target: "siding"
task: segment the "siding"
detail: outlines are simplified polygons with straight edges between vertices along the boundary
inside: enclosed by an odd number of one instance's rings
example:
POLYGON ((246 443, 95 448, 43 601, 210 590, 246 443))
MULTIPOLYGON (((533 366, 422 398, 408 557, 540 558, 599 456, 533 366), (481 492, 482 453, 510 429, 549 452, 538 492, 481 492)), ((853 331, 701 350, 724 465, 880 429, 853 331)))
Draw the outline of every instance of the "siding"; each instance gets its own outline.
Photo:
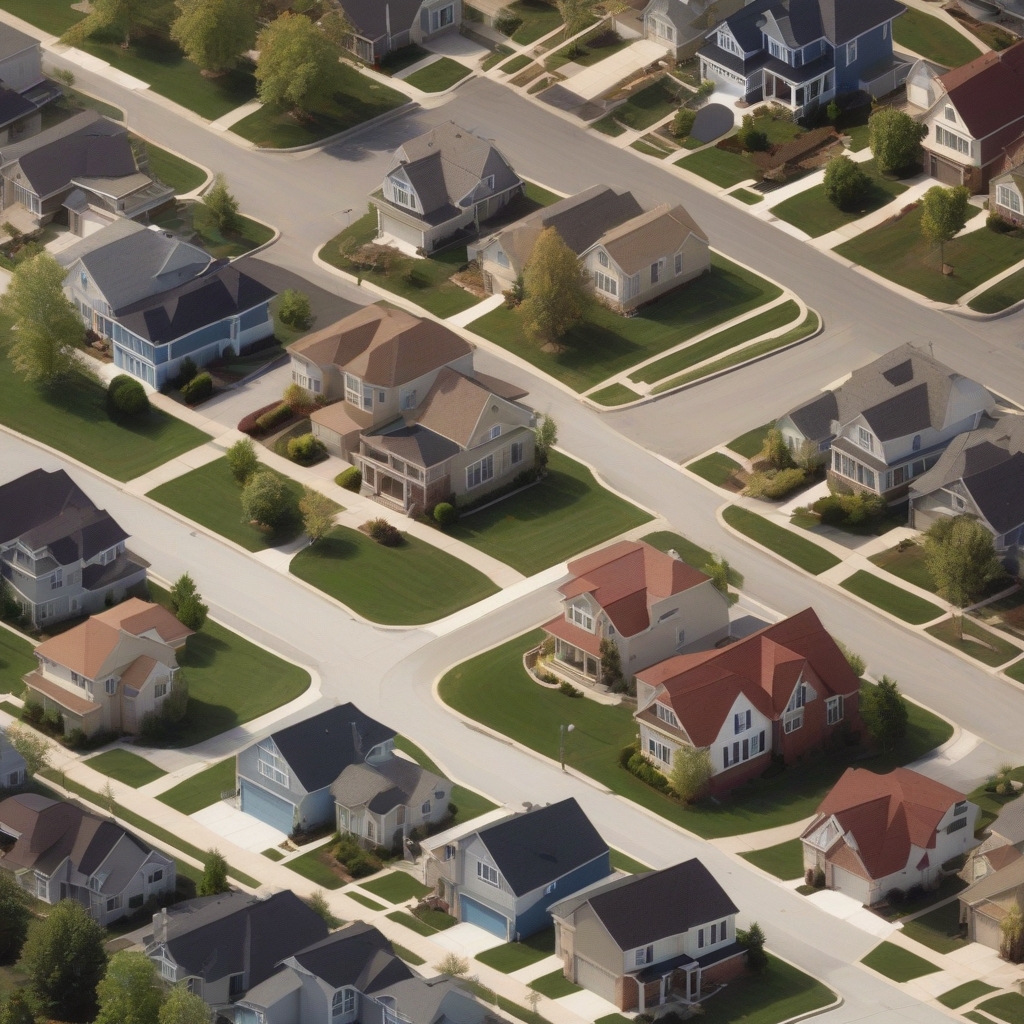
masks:
POLYGON ((517 938, 525 938, 551 925, 551 918, 548 908, 553 904, 579 890, 606 877, 611 873, 610 854, 606 852, 558 879, 552 892, 546 894, 544 886, 515 901, 515 918, 514 928, 517 938))

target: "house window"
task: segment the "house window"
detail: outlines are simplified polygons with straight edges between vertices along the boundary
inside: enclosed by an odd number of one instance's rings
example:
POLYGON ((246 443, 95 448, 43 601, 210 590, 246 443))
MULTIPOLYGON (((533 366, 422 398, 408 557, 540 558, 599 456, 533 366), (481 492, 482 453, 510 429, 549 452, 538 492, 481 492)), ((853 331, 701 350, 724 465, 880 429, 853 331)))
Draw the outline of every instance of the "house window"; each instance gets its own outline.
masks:
POLYGON ((454 5, 449 5, 431 12, 431 31, 437 31, 454 23, 454 5))
POLYGON ((510 446, 510 461, 512 465, 517 465, 523 461, 524 451, 523 441, 513 442, 510 446))
POLYGON ((598 271, 594 274, 595 286, 600 290, 612 295, 617 295, 617 281, 615 278, 598 271))
POLYGON ((951 106, 947 105, 944 109, 944 113, 945 119, 951 122, 956 122, 956 114, 955 109, 951 106))
POLYGON ((750 709, 734 714, 734 734, 739 734, 751 728, 752 722, 752 713, 750 709))
POLYGON ((1013 186, 999 184, 997 187, 997 204, 1014 212, 1020 213, 1022 208, 1020 193, 1013 186))
POLYGON ((954 133, 949 131, 940 125, 936 125, 936 139, 938 143, 970 157, 971 151, 971 145, 970 141, 954 133))
POLYGON ((948 835, 967 827, 967 823, 968 819, 965 816, 954 820, 947 826, 946 831, 948 835))
POLYGON ((828 725, 833 725, 839 722, 843 717, 843 701, 842 694, 828 698, 826 701, 826 716, 828 725))
POLYGON ((158 869, 147 876, 147 884, 153 884, 162 881, 163 877, 163 869, 158 869))
POLYGON ((795 689, 787 706, 786 711, 791 712, 804 707, 806 700, 806 686, 801 682, 795 689))
MULTIPOLYGON (((186 988, 189 993, 202 997, 203 987, 203 980, 198 977, 191 977, 186 980, 186 988)), ((258 1013, 259 1024, 262 1024, 263 1015, 258 1013)))
POLYGON ((415 408, 416 404, 416 399, 417 393, 416 389, 409 389, 401 392, 400 399, 401 408, 404 410, 415 408))
MULTIPOLYGON (((108 678, 105 682, 105 693, 109 695, 115 694, 117 690, 117 680, 114 678, 108 678)), ((163 694, 157 693, 155 687, 155 696, 160 696, 163 694)), ((164 684, 164 689, 166 692, 166 684, 164 684)))
POLYGON ((960 801, 955 804, 954 809, 954 815, 961 815, 966 814, 968 806, 967 801, 960 801))
POLYGON ((770 55, 790 64, 790 51, 775 39, 767 36, 768 47, 770 55))
POLYGON ((655 702, 654 709, 657 717, 661 720, 674 727, 679 727, 678 720, 673 710, 660 703, 655 702))
POLYGON ((719 940, 723 942, 727 940, 727 921, 723 920, 719 926, 719 940))
MULTIPOLYGON (((167 682, 159 682, 154 685, 154 698, 160 698, 166 695, 167 691, 167 682)), ((112 690, 107 692, 113 692, 112 690)))
POLYGON ((244 991, 244 974, 240 973, 230 976, 229 982, 229 998, 233 999, 239 997, 244 991))
POLYGON ((495 179, 494 175, 490 175, 483 179, 483 185, 489 190, 493 190, 495 186, 495 179))
POLYGON ((795 731, 801 728, 803 723, 803 714, 802 713, 786 719, 784 723, 784 732, 787 734, 795 731))
POLYGON ((346 401, 358 407, 361 405, 362 383, 356 376, 345 373, 345 397, 346 401))
POLYGON ((71 681, 76 685, 82 688, 86 687, 86 678, 73 670, 71 673, 71 681))
POLYGON ((427 801, 422 804, 421 809, 421 814, 425 815, 429 814, 431 810, 431 802, 427 801))
POLYGON ((89 286, 88 278, 85 272, 80 272, 80 285, 83 290, 87 290, 89 286))
POLYGON ((278 754, 276 746, 271 740, 257 745, 257 769, 260 774, 285 787, 289 786, 289 776, 286 761, 278 754))
POLYGON ((396 182, 392 182, 392 188, 394 201, 399 205, 409 208, 413 208, 414 204, 411 193, 405 188, 401 186, 396 182))
POLYGON ((570 621, 588 631, 593 633, 594 627, 593 618, 588 605, 581 603, 569 605, 567 617, 570 621))
POLYGON ((599 264, 603 267, 609 267, 609 259, 607 255, 603 250, 599 250, 597 255, 599 264))
POLYGON ((387 392, 383 390, 378 390, 377 394, 377 398, 378 404, 385 404, 387 396, 387 392))
POLYGON ((912 450, 916 451, 920 450, 921 444, 921 435, 915 435, 912 441, 912 450))
POLYGON ((497 869, 481 861, 477 861, 477 876, 485 882, 495 887, 499 886, 499 878, 497 869))
POLYGON ((161 975, 164 979, 173 981, 175 980, 176 970, 176 966, 166 961, 161 961, 161 975))
POLYGON ((106 910, 108 913, 122 908, 122 896, 119 894, 107 899, 106 904, 106 910))
POLYGON ((466 485, 468 491, 493 478, 494 473, 493 464, 493 455, 489 455, 466 468, 466 485))
POLYGON ((855 39, 847 44, 846 64, 849 65, 853 64, 857 59, 857 40, 855 39))
POLYGON ((682 272, 683 266, 683 258, 681 253, 677 253, 674 258, 674 272, 677 276, 682 272))
POLYGON ((493 440, 500 436, 502 427, 499 425, 495 425, 490 428, 488 439, 493 440))
POLYGON ((714 945, 718 942, 717 931, 717 922, 710 926, 710 944, 714 945))
POLYGON ((374 819, 368 815, 366 821, 366 837, 369 841, 374 842, 376 841, 376 825, 374 819))
POLYGON ((642 966, 653 962, 653 944, 645 947, 640 948, 635 951, 635 966, 642 966))
POLYGON ((50 578, 50 589, 60 589, 63 585, 63 581, 62 568, 57 568, 50 578))
POLYGON ((738 45, 729 33, 719 31, 717 37, 717 43, 720 48, 735 55, 742 56, 742 52, 738 45))
POLYGON ((344 988, 334 993, 332 1000, 332 1017, 337 1017, 349 1014, 354 1010, 355 1004, 355 990, 351 988, 344 988))
POLYGON ((445 845, 444 856, 445 861, 451 860, 455 857, 456 849, 454 845, 445 845))
POLYGON ((872 436, 870 432, 863 427, 858 427, 858 442, 861 447, 869 451, 872 451, 872 436))
POLYGON ((672 760, 672 748, 665 744, 650 737, 648 742, 649 748, 649 753, 655 758, 665 764, 671 764, 672 760))
POLYGON ((658 283, 660 276, 660 261, 657 261, 651 264, 650 271, 651 283, 652 285, 658 283))
POLYGON ((677 630, 677 650, 682 647, 685 643, 685 629, 681 628, 677 630))

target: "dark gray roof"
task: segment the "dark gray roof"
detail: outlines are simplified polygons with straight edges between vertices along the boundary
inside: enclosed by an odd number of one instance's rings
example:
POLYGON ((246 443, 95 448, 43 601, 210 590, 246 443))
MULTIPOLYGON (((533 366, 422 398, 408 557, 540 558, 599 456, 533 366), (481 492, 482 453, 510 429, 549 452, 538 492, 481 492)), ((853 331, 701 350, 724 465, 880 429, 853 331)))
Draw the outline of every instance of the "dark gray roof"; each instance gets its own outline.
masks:
POLYGON ((461 450, 459 445, 443 436, 417 424, 409 426, 403 426, 395 430, 364 435, 367 442, 418 466, 428 468, 443 462, 456 454, 461 450))
POLYGON ((753 56, 746 60, 742 57, 725 50, 713 42, 705 45, 698 51, 698 55, 739 74, 748 77, 767 63, 770 58, 768 51, 760 51, 753 56))
POLYGON ((601 856, 609 857, 609 848, 573 797, 502 820, 481 830, 478 834, 510 888, 518 896, 524 895, 561 877, 601 856))
POLYGON ((333 708, 272 734, 273 741, 306 791, 312 793, 328 787, 348 765, 362 763, 372 747, 395 737, 395 731, 364 714, 351 702, 333 708))
POLYGON ((835 392, 825 391, 804 404, 793 409, 787 414, 805 438, 821 443, 833 437, 832 422, 838 418, 838 408, 835 392))
POLYGON ((38 48, 40 44, 37 39, 7 24, 0 24, 0 61, 32 47, 38 48))
POLYGON ((112 561, 104 565, 95 563, 84 567, 82 571, 82 584, 85 589, 91 591, 98 591, 106 589, 118 581, 132 577, 149 567, 147 563, 125 552, 120 554, 112 561))
POLYGON ((698 859, 694 858, 666 869, 633 876, 628 884, 615 886, 591 896, 588 901, 620 949, 628 950, 685 932, 691 928, 738 913, 738 909, 706 867, 698 859))
POLYGON ((824 55, 797 68, 790 65, 774 57, 770 57, 764 64, 764 69, 780 76, 791 82, 798 83, 809 81, 823 74, 834 66, 834 58, 830 55, 824 55))
POLYGON ((725 20, 733 34, 744 49, 749 51, 762 48, 762 30, 778 36, 789 46, 802 46, 824 37, 834 46, 841 45, 904 12, 905 6, 895 0, 755 0, 725 20))
POLYGON ((167 343, 206 326, 251 309, 273 298, 275 293, 257 280, 238 270, 231 264, 203 274, 176 287, 115 309, 115 315, 122 325, 140 337, 156 344, 167 343))
POLYGON ((341 5, 349 19, 358 30, 360 35, 372 41, 386 36, 389 16, 392 35, 407 31, 411 28, 422 4, 422 0, 387 0, 387 4, 379 0, 341 0, 341 5))
POLYGON ((6 87, 0 86, 0 127, 6 126, 38 109, 37 105, 27 98, 19 93, 6 87))
POLYGON ((413 977, 388 986, 377 993, 378 998, 387 997, 394 999, 398 1012, 414 1024, 483 1024, 484 1020, 491 1024, 505 1024, 506 1018, 488 1012, 486 1007, 460 988, 456 980, 448 976, 441 975, 428 979, 413 977))
POLYGON ((412 971, 394 954, 390 941, 376 928, 364 923, 355 923, 294 954, 294 959, 305 969, 325 981, 334 988, 352 986, 364 993, 372 993, 384 987, 413 977, 412 971))
POLYGON ((427 771, 414 762, 395 756, 377 765, 357 764, 347 766, 331 786, 331 793, 340 805, 352 808, 366 804, 373 813, 386 814, 396 806, 418 806, 437 792, 443 792, 444 779, 427 771))

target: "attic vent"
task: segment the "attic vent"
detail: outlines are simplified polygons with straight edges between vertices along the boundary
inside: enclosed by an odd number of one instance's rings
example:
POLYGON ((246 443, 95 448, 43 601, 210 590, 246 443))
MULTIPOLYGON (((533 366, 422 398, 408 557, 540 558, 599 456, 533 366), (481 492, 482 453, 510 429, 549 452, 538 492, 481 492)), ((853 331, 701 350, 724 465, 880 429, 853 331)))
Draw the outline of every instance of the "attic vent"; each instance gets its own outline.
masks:
POLYGON ((495 403, 491 408, 491 412, 493 413, 497 413, 499 412, 499 408, 495 403))

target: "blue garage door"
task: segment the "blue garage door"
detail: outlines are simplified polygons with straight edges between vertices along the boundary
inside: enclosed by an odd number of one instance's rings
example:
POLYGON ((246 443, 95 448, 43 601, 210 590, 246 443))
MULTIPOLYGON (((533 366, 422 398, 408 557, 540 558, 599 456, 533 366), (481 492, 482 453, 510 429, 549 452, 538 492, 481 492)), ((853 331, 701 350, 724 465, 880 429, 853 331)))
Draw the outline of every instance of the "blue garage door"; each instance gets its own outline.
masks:
POLYGON ((461 917, 462 921, 473 924, 503 939, 507 938, 508 932, 508 922, 505 916, 463 895, 460 899, 461 917))
POLYGON ((290 834, 293 829, 294 805, 242 779, 241 786, 241 810, 268 824, 286 834, 290 834))

